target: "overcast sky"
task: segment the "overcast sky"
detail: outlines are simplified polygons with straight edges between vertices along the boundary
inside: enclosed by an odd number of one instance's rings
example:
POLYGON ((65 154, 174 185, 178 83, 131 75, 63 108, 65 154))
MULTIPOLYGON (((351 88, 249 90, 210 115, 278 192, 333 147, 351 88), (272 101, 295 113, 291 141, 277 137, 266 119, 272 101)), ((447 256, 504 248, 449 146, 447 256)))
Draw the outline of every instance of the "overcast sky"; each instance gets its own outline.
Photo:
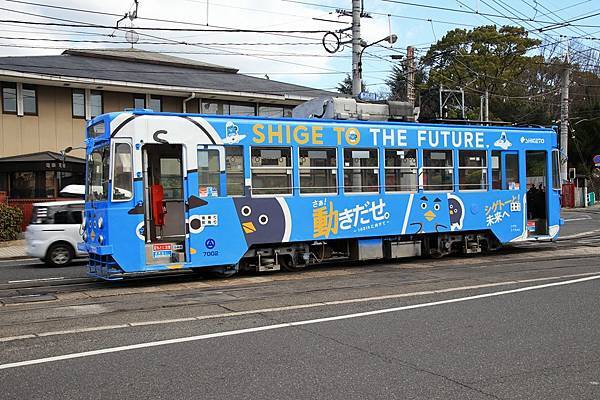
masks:
MULTIPOLYGON (((600 2, 596 0, 488 0, 406 1, 410 3, 463 10, 459 12, 396 3, 383 0, 365 0, 365 9, 372 17, 362 19, 362 35, 368 44, 394 33, 399 39, 393 46, 374 46, 367 49, 363 62, 363 76, 371 90, 381 90, 393 64, 391 54, 403 54, 407 45, 413 45, 421 52, 451 29, 494 23, 520 25, 528 29, 543 27, 555 21, 568 20, 600 12, 600 2), (522 20, 510 20, 496 15, 517 16, 522 20), (473 14, 478 9, 481 15, 473 14)), ((351 51, 345 47, 331 56, 320 43, 324 33, 299 33, 281 34, 139 31, 140 35, 136 47, 238 68, 240 72, 318 88, 331 89, 351 70, 351 51)), ((139 0, 138 18, 132 22, 127 19, 119 26, 190 28, 200 28, 207 23, 212 27, 271 30, 337 30, 349 26, 350 17, 339 17, 335 8, 351 9, 351 0, 324 1, 320 0, 207 0, 191 0, 139 0), (144 19, 151 18, 193 23, 199 26, 175 24, 144 19)), ((122 15, 131 10, 133 1, 107 0, 100 2, 68 0, 30 1, 0 0, 0 19, 7 22, 0 23, 0 52, 2 56, 58 54, 65 48, 92 48, 129 47, 123 31, 97 28, 20 24, 15 21, 67 24, 71 23, 115 26, 119 17, 97 12, 122 15), (33 3, 81 9, 91 13, 44 7, 33 3)), ((600 15, 572 22, 584 26, 569 26, 530 36, 549 40, 565 40, 558 35, 600 37, 600 15)), ((600 47, 598 40, 584 39, 592 47, 600 47)))

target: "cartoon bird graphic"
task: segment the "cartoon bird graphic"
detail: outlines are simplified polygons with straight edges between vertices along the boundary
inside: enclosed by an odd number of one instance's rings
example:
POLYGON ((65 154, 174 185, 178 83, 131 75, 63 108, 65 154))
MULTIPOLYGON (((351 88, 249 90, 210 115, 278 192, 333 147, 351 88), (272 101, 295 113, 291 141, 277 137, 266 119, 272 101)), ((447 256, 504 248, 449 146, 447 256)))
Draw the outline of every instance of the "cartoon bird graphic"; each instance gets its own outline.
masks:
POLYGON ((507 133, 503 131, 501 134, 500 138, 494 142, 494 146, 498 147, 504 150, 507 150, 510 146, 511 148, 512 144, 508 139, 506 134, 507 133))
POLYGON ((409 225, 416 228, 416 234, 438 232, 444 229, 448 229, 449 223, 449 215, 445 212, 448 208, 444 199, 437 196, 428 196, 424 195, 412 204, 411 210, 410 221, 411 221, 409 225))
POLYGON ((464 213, 464 205, 461 199, 457 196, 448 193, 448 204, 450 223, 450 227, 451 231, 462 229, 465 214, 464 213))
POLYGON ((242 198, 234 198, 234 203, 243 232, 248 246, 255 244, 288 242, 290 237, 291 227, 291 221, 290 212, 286 202, 283 198, 255 198, 246 197, 242 198))

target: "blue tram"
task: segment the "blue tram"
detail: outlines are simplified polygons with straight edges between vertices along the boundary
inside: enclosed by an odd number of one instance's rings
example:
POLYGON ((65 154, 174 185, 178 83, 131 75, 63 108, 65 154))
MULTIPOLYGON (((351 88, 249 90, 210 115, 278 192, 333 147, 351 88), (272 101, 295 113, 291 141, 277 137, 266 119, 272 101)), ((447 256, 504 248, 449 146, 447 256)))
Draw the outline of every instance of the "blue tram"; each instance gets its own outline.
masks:
POLYGON ((89 253, 89 273, 107 279, 118 279, 128 274, 189 268, 204 274, 228 275, 244 269, 263 271, 282 269, 294 271, 314 263, 341 258, 356 260, 409 257, 424 255, 438 257, 453 253, 474 253, 492 250, 506 243, 529 240, 551 240, 557 237, 560 223, 558 134, 552 129, 353 121, 194 115, 135 110, 101 115, 89 122, 87 129, 87 188, 81 248, 89 253))

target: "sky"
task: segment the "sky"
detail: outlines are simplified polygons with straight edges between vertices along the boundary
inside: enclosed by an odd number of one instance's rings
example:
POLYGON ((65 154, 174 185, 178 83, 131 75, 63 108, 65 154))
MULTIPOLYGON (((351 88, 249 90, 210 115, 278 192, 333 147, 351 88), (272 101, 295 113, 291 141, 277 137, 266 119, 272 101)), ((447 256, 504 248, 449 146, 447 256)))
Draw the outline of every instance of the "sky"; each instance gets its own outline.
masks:
MULTIPOLYGON (((351 50, 348 44, 332 55, 321 45, 324 32, 349 28, 350 17, 338 15, 337 9, 350 10, 352 0, 139 0, 137 19, 126 19, 118 24, 121 28, 136 29, 139 36, 135 48, 161 52, 172 55, 238 68, 240 73, 323 89, 333 90, 351 69, 351 50), (151 31, 140 28, 217 29, 227 28, 281 31, 299 31, 285 33, 170 31, 151 31), (152 20, 169 20, 186 24, 152 20)), ((564 47, 568 37, 575 37, 586 46, 600 47, 600 18, 600 2, 596 0, 468 0, 425 1, 364 0, 365 12, 371 16, 361 19, 361 36, 368 45, 393 33, 399 38, 394 45, 373 45, 366 49, 363 58, 363 78, 371 92, 385 91, 385 80, 396 62, 390 56, 405 54, 407 45, 415 46, 418 55, 423 55, 431 44, 443 37, 450 30, 458 28, 471 29, 475 26, 513 24, 531 30, 530 36, 547 41, 560 41, 564 47), (573 20, 572 24, 540 33, 535 30, 541 27, 556 27, 555 23, 573 20)), ((68 48, 115 48, 130 47, 123 30, 113 30, 121 16, 135 9, 133 0, 106 0, 99 2, 68 0, 0 0, 0 56, 46 55, 57 54, 68 48), (59 24, 86 25, 68 28, 59 24), (107 28, 92 28, 90 24, 102 25, 107 28)), ((343 41, 350 39, 340 34, 343 41)))

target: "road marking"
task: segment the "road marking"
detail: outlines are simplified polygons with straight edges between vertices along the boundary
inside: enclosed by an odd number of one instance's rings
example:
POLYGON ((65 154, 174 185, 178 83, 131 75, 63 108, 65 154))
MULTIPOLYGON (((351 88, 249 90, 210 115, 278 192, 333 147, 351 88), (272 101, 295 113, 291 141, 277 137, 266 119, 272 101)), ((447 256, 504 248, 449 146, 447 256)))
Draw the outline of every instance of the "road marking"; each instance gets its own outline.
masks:
POLYGON ((596 233, 600 233, 600 229, 596 229, 591 231, 581 232, 580 233, 563 236, 559 236, 558 240, 565 239, 569 239, 576 238, 580 237, 585 236, 596 233))
POLYGON ((583 221, 581 220, 590 220, 592 219, 591 216, 587 215, 586 216, 578 218, 564 219, 564 222, 583 221))
MULTIPOLYGON (((0 342, 4 342, 41 337, 65 335, 107 330, 146 326, 151 325, 164 325, 177 323, 199 321, 213 319, 288 311, 328 306, 370 302, 410 297, 439 294, 511 285, 537 282, 553 280, 577 278, 587 276, 597 275, 597 272, 537 278, 522 280, 508 281, 450 288, 425 291, 403 293, 378 296, 320 302, 242 311, 235 311, 223 313, 171 319, 155 320, 132 322, 115 325, 110 325, 70 329, 71 330, 50 331, 18 336, 0 338, 0 342)), ((428 282, 432 280, 420 281, 423 282, 428 282)))
POLYGON ((49 278, 30 279, 24 280, 18 280, 8 281, 7 283, 11 284, 20 283, 42 282, 48 281, 63 280, 66 278, 64 277, 51 277, 49 278))
POLYGON ((600 279, 600 274, 582 278, 514 289, 471 296, 390 308, 362 312, 308 320, 304 320, 235 330, 200 335, 121 346, 43 358, 10 363, 0 364, 0 370, 54 362, 93 356, 169 345, 246 334, 314 324, 352 319, 416 309, 494 297, 554 287, 567 285, 600 279))

